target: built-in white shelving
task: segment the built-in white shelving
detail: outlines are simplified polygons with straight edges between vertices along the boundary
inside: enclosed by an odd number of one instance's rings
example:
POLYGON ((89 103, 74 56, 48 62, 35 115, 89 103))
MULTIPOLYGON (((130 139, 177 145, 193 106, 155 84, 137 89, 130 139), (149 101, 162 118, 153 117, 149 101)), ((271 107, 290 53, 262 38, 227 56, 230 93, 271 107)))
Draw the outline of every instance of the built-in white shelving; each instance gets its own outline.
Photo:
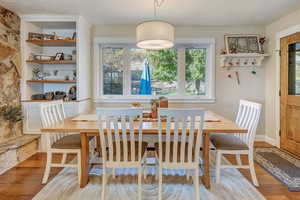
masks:
MULTIPOLYGON (((39 115, 39 104, 47 100, 32 100, 31 96, 35 94, 42 94, 48 92, 63 91, 67 93, 72 86, 76 86, 77 90, 76 96, 76 100, 64 102, 67 117, 81 112, 85 112, 90 109, 91 103, 91 73, 92 69, 91 64, 91 36, 90 32, 91 28, 90 24, 81 16, 67 16, 31 15, 22 17, 21 22, 22 75, 21 86, 21 97, 24 114, 24 133, 35 134, 40 134, 41 123, 39 115), (60 52, 71 55, 75 55, 72 59, 68 58, 65 60, 37 60, 32 58, 32 54, 53 55, 60 52), (61 38, 52 40, 29 40, 28 35, 29 32, 48 34, 55 34, 61 38), (41 72, 50 74, 51 75, 43 80, 35 80, 33 76, 33 69, 39 68, 41 72), (71 37, 76 33, 74 38, 71 37)), ((41 144, 41 150, 43 150, 43 136, 41 144)))

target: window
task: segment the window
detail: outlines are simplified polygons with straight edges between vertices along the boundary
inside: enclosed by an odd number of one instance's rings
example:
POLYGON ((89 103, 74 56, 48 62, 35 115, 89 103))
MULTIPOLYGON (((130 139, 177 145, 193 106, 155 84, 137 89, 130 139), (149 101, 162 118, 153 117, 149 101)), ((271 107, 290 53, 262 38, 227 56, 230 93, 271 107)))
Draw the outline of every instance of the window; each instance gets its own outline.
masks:
POLYGON ((206 53, 207 53, 205 48, 186 48, 185 51, 185 82, 186 80, 185 87, 185 91, 187 95, 205 95, 206 93, 206 83, 205 79, 206 69, 205 71, 206 63, 206 53))
POLYGON ((129 44, 125 45, 111 44, 99 44, 99 54, 100 66, 96 66, 100 76, 96 82, 98 91, 96 91, 98 100, 113 99, 119 100, 134 99, 140 100, 145 99, 149 99, 161 96, 166 96, 170 99, 179 100, 205 100, 210 102, 214 101, 214 43, 209 43, 200 45, 187 43, 185 44, 182 43, 170 49, 155 51, 141 49, 129 44))
POLYGON ((122 95, 123 93, 123 79, 124 59, 124 49, 122 48, 114 48, 108 47, 102 49, 103 55, 102 57, 103 61, 103 94, 106 95, 122 95))
POLYGON ((146 58, 149 63, 149 65, 151 84, 151 95, 164 95, 168 96, 177 94, 177 49, 171 49, 156 51, 149 51, 142 49, 134 48, 130 48, 130 57, 129 64, 130 62, 131 86, 131 95, 150 95, 148 94, 144 94, 140 92, 141 84, 140 86, 143 73, 145 69, 144 62, 146 58))

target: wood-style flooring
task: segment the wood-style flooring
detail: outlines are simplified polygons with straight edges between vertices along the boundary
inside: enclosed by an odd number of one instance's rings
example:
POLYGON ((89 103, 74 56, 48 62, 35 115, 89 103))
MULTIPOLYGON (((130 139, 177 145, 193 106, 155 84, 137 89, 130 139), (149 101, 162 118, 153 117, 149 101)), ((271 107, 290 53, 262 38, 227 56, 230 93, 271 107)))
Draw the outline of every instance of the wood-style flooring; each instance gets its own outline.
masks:
MULTIPOLYGON (((33 156, 15 167, 9 170, 5 173, 0 176, 0 200, 29 200, 33 198, 43 187, 41 183, 42 178, 46 161, 46 153, 38 153, 33 156)), ((259 165, 255 164, 255 167, 260 186, 258 189, 266 198, 268 200, 300 200, 300 192, 292 192, 288 191, 286 187, 269 174, 262 168, 259 165)), ((53 168, 50 175, 49 180, 51 180, 61 169, 57 168, 53 168)), ((239 170, 244 174, 247 179, 251 180, 248 170, 239 170)), ((267 144, 262 142, 261 142, 257 142, 254 146, 271 146, 267 144)), ((58 155, 54 156, 54 161, 59 161, 61 157, 58 155)), ((235 163, 234 157, 228 156, 227 157, 231 162, 235 163)), ((245 161, 247 157, 242 157, 242 160, 245 161)), ((67 159, 72 159, 71 156, 67 159)))

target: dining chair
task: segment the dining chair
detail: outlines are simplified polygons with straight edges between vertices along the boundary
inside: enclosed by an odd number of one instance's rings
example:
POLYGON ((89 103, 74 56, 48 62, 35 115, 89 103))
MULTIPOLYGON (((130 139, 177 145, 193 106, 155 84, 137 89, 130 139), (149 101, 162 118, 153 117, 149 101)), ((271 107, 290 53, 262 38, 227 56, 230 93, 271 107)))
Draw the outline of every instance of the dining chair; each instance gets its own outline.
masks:
POLYGON ((173 109, 159 108, 158 111, 158 128, 159 134, 158 143, 156 143, 156 148, 158 156, 158 163, 159 195, 159 200, 163 199, 162 198, 162 175, 163 169, 184 169, 188 178, 191 171, 194 171, 193 181, 195 189, 195 199, 199 200, 200 196, 199 187, 199 162, 201 137, 203 128, 204 120, 204 111, 200 109, 173 109), (165 130, 165 139, 163 142, 163 133, 165 130), (170 132, 172 128, 174 131, 170 132))
POLYGON ((210 139, 212 143, 216 149, 216 183, 220 183, 220 175, 221 169, 226 168, 237 168, 250 169, 250 172, 253 183, 255 186, 259 186, 256 175, 254 167, 253 155, 254 143, 256 131, 258 125, 261 112, 262 105, 261 104, 244 100, 240 100, 239 107, 236 119, 236 122, 240 127, 249 130, 244 134, 236 134, 232 135, 228 134, 215 134, 211 135, 210 139), (222 164, 222 154, 231 154, 236 155, 237 165, 222 164), (248 155, 248 165, 243 165, 240 156, 240 155, 244 154, 248 155))
MULTIPOLYGON (((47 161, 45 170, 42 182, 44 184, 47 182, 50 172, 51 167, 61 167, 78 168, 78 181, 80 184, 81 164, 81 152, 80 154, 81 147, 80 134, 56 133, 45 133, 47 149, 47 161), (67 163, 67 154, 77 154, 77 163, 73 164, 67 163), (62 154, 62 158, 60 163, 52 163, 52 156, 54 153, 58 153, 62 154)), ((48 127, 54 125, 63 121, 66 117, 62 99, 57 101, 46 102, 40 104, 40 111, 42 123, 42 127, 48 127)))
POLYGON ((106 188, 108 177, 108 169, 111 169, 112 171, 113 178, 115 178, 115 170, 122 168, 136 168, 138 171, 138 199, 141 200, 142 194, 142 174, 143 166, 145 163, 145 152, 147 147, 147 143, 142 140, 143 117, 142 116, 143 110, 138 108, 97 108, 96 110, 98 118, 99 132, 101 144, 102 156, 103 163, 102 186, 102 190, 101 199, 105 199, 106 188))

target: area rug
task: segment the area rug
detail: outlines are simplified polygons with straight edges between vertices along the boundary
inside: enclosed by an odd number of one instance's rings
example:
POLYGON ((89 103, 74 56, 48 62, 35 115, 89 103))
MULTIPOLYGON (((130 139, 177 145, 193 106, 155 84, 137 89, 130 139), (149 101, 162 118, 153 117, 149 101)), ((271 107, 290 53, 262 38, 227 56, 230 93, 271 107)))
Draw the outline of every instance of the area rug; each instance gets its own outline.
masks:
POLYGON ((256 148, 255 151, 255 161, 273 176, 286 186, 290 191, 300 191, 300 160, 285 152, 277 148, 273 147, 271 148, 256 148))
MULTIPOLYGON (((65 168, 44 187, 32 200, 101 200, 101 166, 95 166, 90 170, 89 181, 88 185, 84 188, 80 189, 78 185, 76 169, 65 168)), ((253 185, 244 178, 238 170, 234 169, 223 169, 221 175, 221 184, 215 184, 214 169, 214 163, 212 163, 212 187, 209 191, 200 183, 200 188, 201 200, 263 200, 265 199, 253 185)), ((173 171, 165 170, 163 178, 163 200, 190 200, 194 199, 194 187, 191 180, 187 181, 184 172, 179 170, 173 171)), ((116 171, 117 177, 114 179, 110 178, 107 188, 107 194, 106 199, 111 200, 132 200, 137 199, 137 185, 136 170, 120 170, 122 169, 116 171)), ((154 179, 155 167, 149 167, 148 171, 149 175, 146 180, 143 180, 142 193, 142 200, 156 200, 158 192, 158 182, 154 179)), ((214 155, 212 158, 212 162, 214 161, 214 155)))

